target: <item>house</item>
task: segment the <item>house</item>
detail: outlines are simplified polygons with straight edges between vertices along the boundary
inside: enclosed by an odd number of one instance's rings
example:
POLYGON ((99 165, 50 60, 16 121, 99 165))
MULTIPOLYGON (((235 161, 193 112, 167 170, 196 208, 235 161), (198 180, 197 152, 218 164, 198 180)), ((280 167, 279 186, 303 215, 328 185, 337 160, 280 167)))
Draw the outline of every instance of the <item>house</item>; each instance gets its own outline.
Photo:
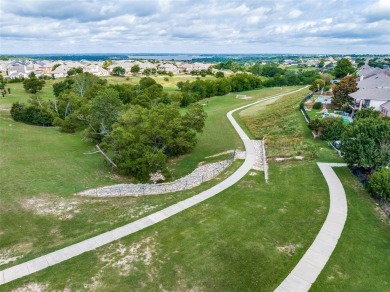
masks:
POLYGON ((161 65, 158 67, 158 70, 161 70, 167 73, 170 72, 174 73, 175 74, 181 73, 180 72, 180 70, 174 65, 170 63, 166 63, 161 65))
POLYGON ((348 95, 353 98, 354 102, 351 107, 354 111, 359 109, 372 107, 376 110, 381 112, 382 115, 389 116, 388 110, 390 101, 390 71, 381 70, 379 74, 369 75, 369 77, 365 78, 362 75, 357 83, 359 89, 355 92, 348 95))
POLYGON ((84 72, 90 73, 96 76, 109 76, 109 72, 97 64, 90 64, 84 68, 84 72))
POLYGON ((389 101, 385 103, 380 106, 381 111, 381 115, 385 117, 390 117, 390 101, 389 101))

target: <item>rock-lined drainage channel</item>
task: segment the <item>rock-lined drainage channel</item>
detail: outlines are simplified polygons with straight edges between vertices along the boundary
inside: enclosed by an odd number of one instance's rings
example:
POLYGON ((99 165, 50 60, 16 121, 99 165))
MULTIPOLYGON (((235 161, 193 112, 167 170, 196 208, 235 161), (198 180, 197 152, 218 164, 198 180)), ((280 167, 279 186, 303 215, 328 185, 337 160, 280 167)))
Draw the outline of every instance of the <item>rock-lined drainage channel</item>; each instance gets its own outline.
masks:
POLYGON ((86 252, 90 251, 141 230, 170 217, 180 212, 198 204, 209 198, 214 196, 238 182, 242 178, 251 170, 255 163, 256 156, 254 147, 252 142, 231 115, 235 112, 259 103, 300 91, 306 87, 297 90, 269 97, 238 108, 227 113, 228 118, 242 140, 246 150, 246 157, 244 162, 239 169, 223 181, 211 188, 196 195, 150 215, 123 226, 61 249, 26 262, 0 271, 0 285, 4 284, 39 271, 77 256, 86 252))
MULTIPOLYGON (((155 184, 120 184, 109 186, 91 189, 77 193, 78 195, 92 197, 108 197, 131 196, 138 196, 164 194, 191 189, 200 185, 204 182, 208 181, 216 177, 226 169, 232 163, 234 159, 245 159, 247 152, 238 150, 232 155, 236 156, 231 159, 213 163, 206 164, 199 167, 190 174, 172 182, 155 184)), ((264 171, 265 161, 264 148, 262 140, 251 140, 255 150, 256 158, 252 169, 264 171)))

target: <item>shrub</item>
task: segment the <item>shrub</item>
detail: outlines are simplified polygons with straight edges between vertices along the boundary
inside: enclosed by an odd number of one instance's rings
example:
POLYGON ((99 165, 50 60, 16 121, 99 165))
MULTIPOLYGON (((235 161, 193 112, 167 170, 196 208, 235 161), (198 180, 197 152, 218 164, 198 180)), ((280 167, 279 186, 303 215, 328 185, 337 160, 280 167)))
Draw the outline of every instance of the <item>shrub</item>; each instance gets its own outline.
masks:
POLYGON ((23 122, 27 124, 43 126, 52 126, 54 118, 51 112, 43 108, 36 107, 32 105, 26 107, 25 105, 18 103, 14 103, 11 109, 11 115, 15 121, 23 122))
POLYGON ((314 103, 315 104, 311 107, 314 109, 318 110, 322 108, 322 103, 321 102, 318 102, 314 103))
POLYGON ((389 200, 390 198, 390 169, 386 168, 383 168, 377 171, 371 176, 369 184, 369 189, 372 194, 373 195, 385 200, 389 200))

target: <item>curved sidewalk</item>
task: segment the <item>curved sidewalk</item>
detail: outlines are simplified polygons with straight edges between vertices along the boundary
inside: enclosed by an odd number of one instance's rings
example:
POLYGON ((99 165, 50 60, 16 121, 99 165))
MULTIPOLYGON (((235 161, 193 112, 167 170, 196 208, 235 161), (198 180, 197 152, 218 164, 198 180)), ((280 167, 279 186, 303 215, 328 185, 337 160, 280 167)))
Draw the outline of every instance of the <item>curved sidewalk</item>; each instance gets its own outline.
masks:
POLYGON ((277 287, 275 291, 280 292, 284 292, 288 291, 295 292, 308 291, 326 264, 337 244, 342 232, 347 216, 347 202, 344 189, 340 181, 332 167, 343 167, 348 165, 341 163, 317 163, 322 173, 325 178, 329 188, 330 198, 330 208, 326 219, 320 231, 315 240, 295 267, 282 283, 277 287))
POLYGON ((234 119, 232 115, 235 112, 259 103, 300 91, 308 86, 300 89, 262 99, 238 108, 227 113, 227 117, 239 135, 245 145, 246 153, 245 161, 239 169, 225 180, 211 188, 199 194, 170 206, 164 209, 145 217, 123 226, 83 241, 23 263, 4 270, 0 271, 0 285, 4 284, 9 282, 31 274, 72 258, 134 233, 145 228, 170 217, 207 199, 214 196, 238 182, 243 177, 247 174, 254 165, 256 156, 254 146, 249 138, 234 119))

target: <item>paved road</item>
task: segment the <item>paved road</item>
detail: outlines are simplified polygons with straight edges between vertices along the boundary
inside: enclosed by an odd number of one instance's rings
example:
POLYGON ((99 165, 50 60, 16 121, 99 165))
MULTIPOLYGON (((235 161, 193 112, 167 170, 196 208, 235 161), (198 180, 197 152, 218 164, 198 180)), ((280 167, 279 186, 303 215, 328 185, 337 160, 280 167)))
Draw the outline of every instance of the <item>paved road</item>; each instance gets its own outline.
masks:
POLYGON ((81 254, 97 248, 129 235, 168 218, 209 198, 214 196, 238 182, 243 177, 247 174, 254 164, 256 155, 254 147, 251 141, 232 116, 233 113, 250 106, 296 92, 306 88, 306 87, 294 91, 269 97, 238 108, 229 112, 227 116, 230 121, 244 143, 246 151, 246 158, 242 166, 234 173, 222 182, 203 192, 150 215, 128 224, 83 241, 15 266, 11 267, 0 272, 0 285, 31 274, 77 256, 81 254))
POLYGON ((330 208, 326 219, 319 233, 314 241, 305 254, 291 272, 275 291, 278 292, 284 292, 288 291, 295 292, 308 291, 326 264, 338 242, 342 232, 347 216, 347 202, 344 189, 340 181, 331 167, 345 167, 347 164, 335 163, 317 163, 328 185, 330 196, 330 208))

